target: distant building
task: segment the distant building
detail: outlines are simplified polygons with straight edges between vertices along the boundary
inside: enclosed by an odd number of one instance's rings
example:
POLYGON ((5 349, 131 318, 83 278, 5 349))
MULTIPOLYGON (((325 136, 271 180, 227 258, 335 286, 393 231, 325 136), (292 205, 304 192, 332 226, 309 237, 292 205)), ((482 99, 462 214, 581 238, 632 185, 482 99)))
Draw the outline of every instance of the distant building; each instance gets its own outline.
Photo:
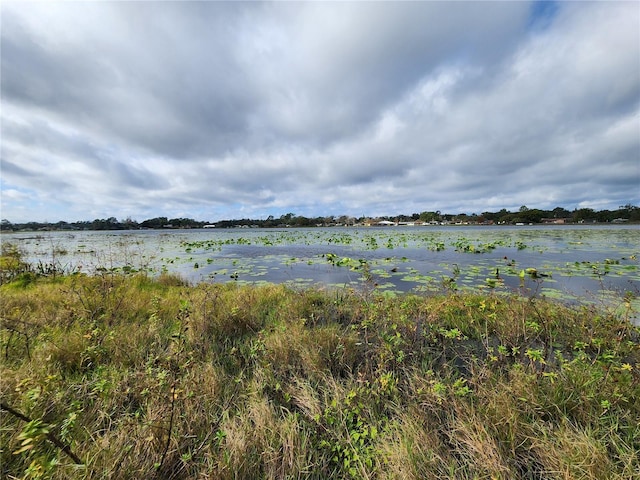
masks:
POLYGON ((568 218, 542 218, 541 221, 544 224, 563 224, 570 223, 572 219, 568 218))

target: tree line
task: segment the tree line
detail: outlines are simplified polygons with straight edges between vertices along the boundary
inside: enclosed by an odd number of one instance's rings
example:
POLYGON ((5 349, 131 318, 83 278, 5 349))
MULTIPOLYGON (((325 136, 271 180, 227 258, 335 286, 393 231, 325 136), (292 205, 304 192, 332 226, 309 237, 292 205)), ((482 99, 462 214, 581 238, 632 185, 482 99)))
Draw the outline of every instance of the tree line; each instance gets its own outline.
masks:
POLYGON ((188 229, 209 227, 224 228, 251 227, 267 228, 286 227, 344 226, 376 224, 381 221, 400 223, 420 222, 438 224, 505 224, 530 223, 534 224, 547 223, 611 223, 640 222, 640 207, 628 204, 613 210, 596 210, 589 208, 575 209, 571 211, 558 206, 550 211, 523 206, 514 212, 504 209, 494 212, 448 214, 437 211, 425 211, 408 215, 400 215, 375 217, 327 216, 309 217, 289 213, 276 217, 271 215, 264 219, 244 219, 222 220, 215 222, 200 221, 189 218, 156 217, 139 222, 130 218, 119 220, 114 217, 89 221, 67 222, 35 222, 13 223, 4 218, 0 223, 0 230, 5 231, 27 230, 31 231, 46 230, 120 230, 143 229, 188 229))

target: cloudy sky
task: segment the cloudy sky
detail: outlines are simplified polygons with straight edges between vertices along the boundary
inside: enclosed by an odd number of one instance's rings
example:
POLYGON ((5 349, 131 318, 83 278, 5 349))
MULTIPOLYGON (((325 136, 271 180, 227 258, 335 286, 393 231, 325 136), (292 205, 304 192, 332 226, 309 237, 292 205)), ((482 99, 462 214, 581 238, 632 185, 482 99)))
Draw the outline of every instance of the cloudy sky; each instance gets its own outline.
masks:
POLYGON ((2 2, 1 13, 1 217, 13 221, 72 221, 111 217, 141 220, 157 216, 184 217, 213 221, 234 218, 278 216, 290 212, 300 215, 389 215, 427 211, 479 213, 520 207, 613 209, 628 203, 640 205, 640 4, 636 2, 359 2, 355 3, 165 2, 2 2))

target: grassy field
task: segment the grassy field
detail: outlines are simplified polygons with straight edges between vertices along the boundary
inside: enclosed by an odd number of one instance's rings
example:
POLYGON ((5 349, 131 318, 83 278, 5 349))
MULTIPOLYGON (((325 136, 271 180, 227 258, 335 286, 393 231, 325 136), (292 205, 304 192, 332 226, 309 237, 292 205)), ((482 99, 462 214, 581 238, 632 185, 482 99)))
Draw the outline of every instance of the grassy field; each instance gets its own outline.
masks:
POLYGON ((369 291, 293 289, 282 286, 244 287, 231 284, 186 285, 177 277, 111 274, 38 276, 5 259, 3 267, 19 274, 4 276, 0 292, 1 478, 274 479, 327 478, 398 479, 640 479, 640 332, 618 307, 616 315, 587 306, 570 308, 538 299, 468 294, 385 297, 369 291))

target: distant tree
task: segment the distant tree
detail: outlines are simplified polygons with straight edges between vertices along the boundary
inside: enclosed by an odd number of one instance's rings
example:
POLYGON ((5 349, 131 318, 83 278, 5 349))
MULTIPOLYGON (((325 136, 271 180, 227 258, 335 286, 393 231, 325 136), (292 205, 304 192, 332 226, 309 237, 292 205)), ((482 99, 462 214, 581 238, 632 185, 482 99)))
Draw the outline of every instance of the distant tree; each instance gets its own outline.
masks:
POLYGON ((78 221, 71 224, 77 229, 82 230, 90 230, 92 227, 92 222, 88 221, 78 221))
POLYGON ((263 227, 267 228, 275 226, 274 216, 273 215, 269 215, 266 220, 261 220, 256 223, 262 227, 263 227))
POLYGON ((501 209, 500 211, 495 214, 495 218, 493 219, 497 222, 502 223, 510 223, 514 222, 515 214, 505 209, 501 209))
POLYGON ((127 217, 127 218, 121 221, 121 224, 124 229, 137 229, 139 226, 137 221, 131 219, 131 217, 127 217))
POLYGON ((148 219, 143 221, 140 225, 143 228, 149 228, 154 229, 163 228, 164 226, 169 224, 167 217, 155 217, 157 218, 148 219))
POLYGON ((614 215, 615 212, 611 212, 610 210, 600 210, 602 211, 595 212, 595 217, 596 221, 604 223, 605 222, 610 222, 616 218, 619 218, 614 215))
POLYGON ((59 221, 54 225, 55 229, 60 230, 69 230, 75 228, 67 222, 65 221, 59 221))
POLYGON ((492 212, 482 212, 481 215, 485 220, 492 221, 497 221, 498 217, 498 213, 492 212))
POLYGON ((640 207, 629 204, 623 206, 621 206, 615 211, 611 213, 615 218, 625 218, 631 221, 640 221, 640 207))
POLYGON ((300 227, 307 227, 312 225, 312 220, 304 216, 298 216, 294 218, 294 220, 293 224, 300 227))
POLYGON ((573 219, 575 222, 579 222, 592 221, 596 219, 595 211, 590 208, 581 208, 583 209, 578 209, 573 212, 573 219))
POLYGON ((539 209, 529 209, 525 207, 526 211, 521 209, 517 215, 517 221, 528 223, 540 223, 543 218, 547 212, 543 211, 539 209))
POLYGON ((174 228, 199 228, 203 226, 204 222, 199 221, 189 218, 184 218, 175 218, 169 219, 165 225, 170 225, 174 228))
POLYGON ((296 216, 295 215, 294 213, 286 213, 288 214, 281 215, 280 220, 281 223, 286 224, 290 224, 292 223, 292 219, 296 216))
POLYGON ((552 218, 570 218, 572 217, 572 213, 564 208, 560 207, 557 207, 552 210, 552 218))
POLYGON ((441 212, 439 211, 425 211, 421 213, 420 212, 419 218, 424 222, 441 221, 442 219, 441 212))
POLYGON ((90 227, 94 230, 108 230, 108 223, 106 219, 94 219, 92 223, 92 227, 90 227))

